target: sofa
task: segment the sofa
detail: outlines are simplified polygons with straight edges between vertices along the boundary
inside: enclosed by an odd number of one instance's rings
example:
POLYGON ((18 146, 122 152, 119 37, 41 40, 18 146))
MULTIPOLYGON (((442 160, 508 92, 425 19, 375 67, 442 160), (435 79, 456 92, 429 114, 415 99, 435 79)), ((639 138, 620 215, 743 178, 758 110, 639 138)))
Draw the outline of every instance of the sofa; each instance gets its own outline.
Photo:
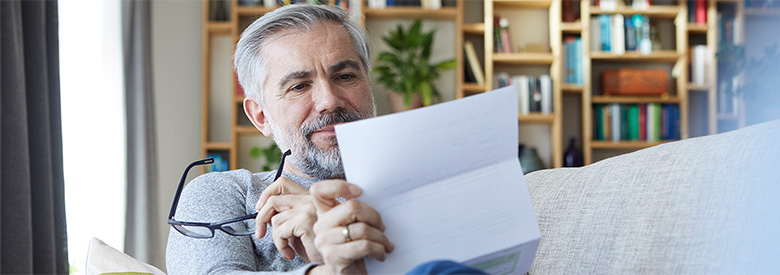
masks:
POLYGON ((530 273, 541 274, 780 274, 780 120, 752 126, 726 133, 667 143, 603 160, 584 167, 541 170, 525 176, 537 217, 542 237, 530 273))

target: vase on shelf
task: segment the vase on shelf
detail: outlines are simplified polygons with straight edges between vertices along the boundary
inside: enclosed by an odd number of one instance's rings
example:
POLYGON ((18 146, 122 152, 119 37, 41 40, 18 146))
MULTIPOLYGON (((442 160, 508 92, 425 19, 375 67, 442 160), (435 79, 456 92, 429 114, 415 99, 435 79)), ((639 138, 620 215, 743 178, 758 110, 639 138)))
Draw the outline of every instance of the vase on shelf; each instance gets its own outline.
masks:
POLYGON ((570 140, 564 155, 563 167, 579 167, 583 166, 583 158, 581 153, 576 147, 576 141, 573 136, 570 140))
POLYGON ((526 146, 520 143, 519 148, 519 158, 524 175, 537 170, 544 169, 544 166, 541 159, 538 154, 534 147, 526 146))

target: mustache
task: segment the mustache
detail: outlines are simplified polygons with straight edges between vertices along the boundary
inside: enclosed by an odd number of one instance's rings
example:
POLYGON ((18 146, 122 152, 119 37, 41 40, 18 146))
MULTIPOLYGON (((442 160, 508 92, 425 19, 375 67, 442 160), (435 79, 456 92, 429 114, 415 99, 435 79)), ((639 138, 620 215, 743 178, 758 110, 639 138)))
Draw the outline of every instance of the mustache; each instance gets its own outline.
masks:
POLYGON ((359 120, 363 118, 363 115, 358 112, 352 112, 345 110, 347 109, 339 108, 334 111, 334 112, 323 114, 317 117, 311 121, 305 124, 300 130, 301 135, 307 140, 310 140, 312 134, 317 131, 323 128, 333 124, 350 122, 359 120))

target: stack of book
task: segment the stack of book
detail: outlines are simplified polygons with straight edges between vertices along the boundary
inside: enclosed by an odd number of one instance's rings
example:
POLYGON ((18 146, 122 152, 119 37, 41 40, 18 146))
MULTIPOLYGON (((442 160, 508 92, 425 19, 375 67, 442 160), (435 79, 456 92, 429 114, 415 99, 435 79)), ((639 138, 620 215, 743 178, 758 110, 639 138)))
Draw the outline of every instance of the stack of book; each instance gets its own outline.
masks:
POLYGON ((662 140, 676 140, 680 139, 680 115, 679 106, 675 104, 661 104, 657 103, 635 104, 624 104, 612 103, 610 104, 595 104, 593 109, 594 121, 594 139, 602 141, 609 140, 616 142, 623 141, 639 141, 656 142, 662 140))
POLYGON ((625 16, 621 14, 602 14, 591 18, 591 46, 592 50, 610 52, 614 54, 623 54, 626 52, 638 52, 644 54, 650 54, 654 43, 651 39, 651 26, 648 15, 641 15, 625 16))
POLYGON ((565 81, 566 83, 575 84, 583 84, 583 65, 582 67, 583 54, 582 41, 580 37, 573 37, 569 36, 564 39, 564 47, 565 81))
POLYGON ((549 75, 534 76, 522 75, 511 76, 507 73, 500 73, 494 76, 494 86, 499 88, 513 85, 517 87, 518 99, 518 107, 520 114, 525 115, 532 113, 550 114, 553 110, 552 101, 552 82, 549 75))

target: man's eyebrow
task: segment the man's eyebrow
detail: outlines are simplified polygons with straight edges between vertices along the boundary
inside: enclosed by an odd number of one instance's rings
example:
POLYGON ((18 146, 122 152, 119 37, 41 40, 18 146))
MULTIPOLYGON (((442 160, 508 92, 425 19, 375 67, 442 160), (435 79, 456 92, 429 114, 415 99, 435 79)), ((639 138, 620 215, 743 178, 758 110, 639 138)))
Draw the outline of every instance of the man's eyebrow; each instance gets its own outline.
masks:
POLYGON ((282 87, 286 86, 286 84, 294 80, 308 78, 313 74, 311 71, 296 71, 288 74, 282 77, 279 82, 279 86, 282 87))
POLYGON ((342 61, 329 67, 330 72, 337 72, 348 68, 356 70, 360 70, 361 68, 360 64, 358 62, 351 60, 344 60, 342 61))

